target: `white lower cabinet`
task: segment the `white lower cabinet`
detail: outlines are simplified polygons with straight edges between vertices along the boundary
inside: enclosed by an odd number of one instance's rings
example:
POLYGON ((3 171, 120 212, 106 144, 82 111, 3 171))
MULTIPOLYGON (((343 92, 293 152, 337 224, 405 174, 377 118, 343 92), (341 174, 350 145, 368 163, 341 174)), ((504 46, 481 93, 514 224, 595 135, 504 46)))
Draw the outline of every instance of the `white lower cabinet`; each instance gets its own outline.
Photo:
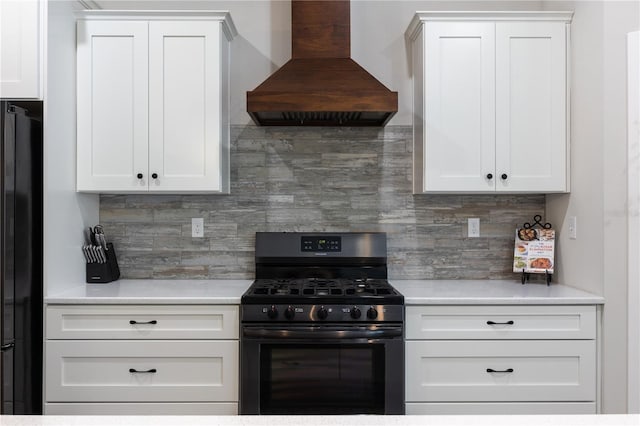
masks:
POLYGON ((59 305, 47 307, 47 334, 45 364, 45 414, 237 414, 239 365, 238 306, 207 306, 59 305))
POLYGON ((596 414, 597 386, 596 306, 407 306, 406 363, 406 414, 596 414))

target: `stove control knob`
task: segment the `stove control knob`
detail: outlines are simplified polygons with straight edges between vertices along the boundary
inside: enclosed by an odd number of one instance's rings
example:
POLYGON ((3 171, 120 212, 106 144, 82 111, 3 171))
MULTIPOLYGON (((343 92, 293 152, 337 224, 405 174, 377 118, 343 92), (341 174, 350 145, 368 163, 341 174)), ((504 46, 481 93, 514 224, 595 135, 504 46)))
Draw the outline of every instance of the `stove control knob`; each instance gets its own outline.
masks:
POLYGON ((295 314, 295 310, 293 306, 289 305, 285 311, 284 316, 285 314, 286 319, 288 319, 290 320, 294 318, 295 314))
POLYGON ((361 313, 360 309, 356 306, 355 305, 352 309, 351 307, 350 314, 351 318, 355 319, 359 319, 361 317, 361 313))
POLYGON ((273 319, 275 319, 278 315, 278 311, 275 305, 273 305, 268 309, 267 314, 268 318, 273 319))
POLYGON ((370 307, 367 311, 367 318, 372 320, 377 318, 378 314, 377 310, 373 307, 370 307))
POLYGON ((317 312, 317 317, 322 320, 326 319, 328 317, 328 313, 327 309, 323 306, 321 306, 317 312))

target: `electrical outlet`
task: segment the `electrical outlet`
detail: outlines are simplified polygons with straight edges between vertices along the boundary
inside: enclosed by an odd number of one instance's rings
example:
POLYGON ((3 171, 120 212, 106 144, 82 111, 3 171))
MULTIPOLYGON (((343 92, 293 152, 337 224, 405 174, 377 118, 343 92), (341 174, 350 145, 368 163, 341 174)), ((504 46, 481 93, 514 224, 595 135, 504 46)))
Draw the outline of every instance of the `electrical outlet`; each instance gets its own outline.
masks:
POLYGON ((574 240, 577 239, 577 221, 576 216, 570 216, 568 219, 568 226, 569 238, 574 240))
POLYGON ((478 218, 469 218, 468 221, 468 237, 475 238, 480 236, 480 219, 478 218))
POLYGON ((192 218, 192 237, 195 238, 200 238, 204 236, 204 223, 203 218, 192 218))

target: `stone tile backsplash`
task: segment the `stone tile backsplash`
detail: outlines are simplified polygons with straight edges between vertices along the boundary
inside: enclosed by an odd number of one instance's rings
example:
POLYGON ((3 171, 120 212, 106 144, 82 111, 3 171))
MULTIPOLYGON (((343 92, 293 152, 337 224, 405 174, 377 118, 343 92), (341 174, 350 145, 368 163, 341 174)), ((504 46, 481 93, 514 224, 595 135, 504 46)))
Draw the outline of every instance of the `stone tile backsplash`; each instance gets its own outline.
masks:
POLYGON ((389 126, 381 128, 301 128, 233 126, 231 154, 231 195, 101 195, 100 200, 100 220, 116 249, 123 278, 205 279, 228 278, 254 278, 254 236, 256 231, 383 231, 388 233, 389 277, 397 279, 453 279, 514 278, 511 268, 514 232, 515 227, 532 219, 535 214, 544 214, 545 200, 544 195, 413 195, 411 186, 412 172, 412 130, 410 126, 389 126), (481 238, 466 238, 468 217, 480 217, 481 238), (205 218, 205 238, 191 238, 191 220, 195 217, 205 218))

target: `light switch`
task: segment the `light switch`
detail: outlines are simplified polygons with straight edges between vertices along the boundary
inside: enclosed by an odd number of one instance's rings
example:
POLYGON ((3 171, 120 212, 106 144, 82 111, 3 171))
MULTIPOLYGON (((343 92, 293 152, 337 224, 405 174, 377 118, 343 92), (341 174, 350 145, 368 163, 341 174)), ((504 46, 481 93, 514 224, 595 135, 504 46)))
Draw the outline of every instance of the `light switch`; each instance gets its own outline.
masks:
POLYGON ((570 216, 568 219, 568 226, 569 238, 574 240, 577 239, 577 221, 576 216, 570 216))

